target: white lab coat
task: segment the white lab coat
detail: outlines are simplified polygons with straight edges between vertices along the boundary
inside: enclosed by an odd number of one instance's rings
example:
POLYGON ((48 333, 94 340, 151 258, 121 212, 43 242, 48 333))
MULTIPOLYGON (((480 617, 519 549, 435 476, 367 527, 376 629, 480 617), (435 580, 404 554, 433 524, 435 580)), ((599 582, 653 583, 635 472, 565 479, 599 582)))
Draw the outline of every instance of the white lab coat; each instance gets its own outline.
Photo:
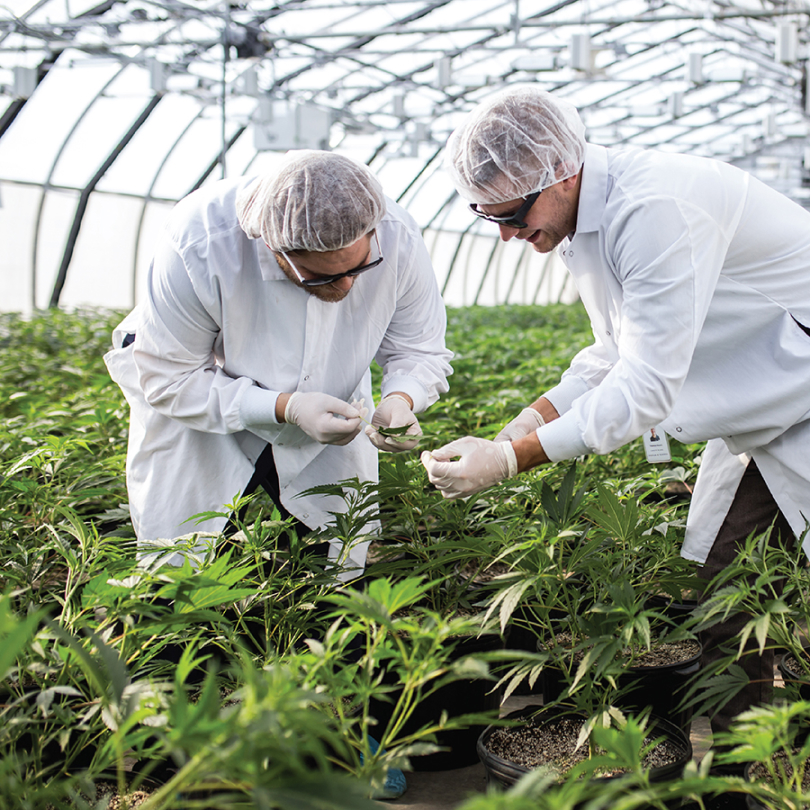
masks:
POLYGON ((736 167, 708 159, 633 149, 612 150, 589 144, 584 165, 575 234, 557 249, 574 278, 593 327, 595 343, 578 354, 558 385, 545 395, 563 416, 538 430, 539 440, 553 462, 587 453, 608 453, 661 424, 668 433, 684 442, 708 441, 691 505, 683 556, 704 562, 729 507, 749 458, 754 457, 772 494, 798 537, 804 533, 809 513, 809 338, 794 321, 809 325, 809 219, 804 209, 736 167))
MULTIPOLYGON (((398 389, 412 396, 415 412, 422 411, 446 391, 452 354, 444 347, 445 312, 428 254, 415 221, 391 200, 377 231, 385 262, 356 278, 347 298, 337 303, 324 302, 292 283, 280 270, 270 249, 260 240, 249 239, 239 226, 235 206, 236 194, 249 178, 219 181, 186 197, 173 211, 149 272, 146 297, 113 332, 113 349, 104 357, 109 370, 128 398, 131 414, 126 476, 133 524, 141 546, 159 539, 173 539, 193 531, 218 533, 225 525, 230 505, 252 477, 255 461, 268 442, 273 445, 283 505, 309 527, 322 528, 331 521, 330 511, 344 511, 346 502, 336 497, 298 497, 303 490, 352 478, 377 482, 377 451, 362 431, 348 446, 320 445, 295 425, 283 424, 249 432, 240 418, 240 398, 254 384, 275 392, 325 392, 346 401, 362 398, 372 408, 370 364, 375 359, 383 370, 382 396, 398 389), (222 514, 199 523, 186 522, 194 514, 216 510, 222 514), (136 334, 134 345, 121 349, 126 333, 136 334)), ((367 542, 352 548, 350 565, 364 566, 367 542)), ((178 565, 183 558, 175 553, 168 561, 178 565)))

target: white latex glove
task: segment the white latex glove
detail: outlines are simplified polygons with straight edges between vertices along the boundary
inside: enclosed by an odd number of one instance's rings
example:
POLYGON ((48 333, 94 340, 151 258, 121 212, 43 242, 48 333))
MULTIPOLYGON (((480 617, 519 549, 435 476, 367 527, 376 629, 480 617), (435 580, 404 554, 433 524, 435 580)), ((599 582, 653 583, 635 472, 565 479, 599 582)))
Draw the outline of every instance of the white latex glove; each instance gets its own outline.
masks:
POLYGON ((365 428, 365 432, 372 443, 380 450, 388 452, 400 452, 414 449, 417 445, 422 432, 418 421, 407 401, 399 395, 393 394, 384 398, 375 410, 370 424, 365 428), (396 438, 380 435, 378 428, 394 428, 406 426, 409 426, 404 435, 396 438), (414 436, 412 440, 405 440, 405 436, 414 436))
POLYGON ((347 445, 360 432, 362 412, 357 407, 360 403, 350 404, 328 394, 317 392, 294 392, 290 397, 286 406, 284 416, 286 422, 297 425, 306 433, 321 444, 347 445))
POLYGON ((420 458, 428 473, 429 480, 442 492, 443 497, 450 499, 467 496, 476 493, 517 474, 517 462, 514 450, 509 442, 496 442, 474 437, 465 437, 454 441, 436 450, 423 452, 420 458), (450 460, 459 457, 456 461, 450 460))
POLYGON ((510 442, 521 438, 532 433, 539 427, 545 424, 543 417, 534 408, 526 407, 520 412, 518 416, 505 425, 495 438, 495 442, 510 442))

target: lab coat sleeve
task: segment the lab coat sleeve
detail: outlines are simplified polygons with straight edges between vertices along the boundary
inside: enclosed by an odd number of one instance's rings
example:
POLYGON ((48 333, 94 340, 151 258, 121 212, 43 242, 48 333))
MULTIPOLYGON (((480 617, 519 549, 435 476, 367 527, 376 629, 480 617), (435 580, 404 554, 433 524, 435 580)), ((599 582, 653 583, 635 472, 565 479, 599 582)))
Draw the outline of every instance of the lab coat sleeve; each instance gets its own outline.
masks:
POLYGON ((433 269, 425 244, 418 233, 410 233, 410 238, 400 243, 398 263, 402 268, 398 281, 396 307, 375 357, 383 372, 381 391, 383 397, 394 391, 401 391, 409 395, 413 401, 415 414, 423 411, 448 390, 447 377, 452 373, 450 362, 453 354, 445 347, 446 314, 433 269))
POLYGON ((240 431, 245 427, 240 414, 240 402, 246 391, 254 385, 254 381, 246 377, 234 378, 225 373, 217 362, 214 348, 221 329, 212 313, 206 310, 195 292, 186 264, 170 240, 165 240, 159 247, 149 274, 146 299, 140 324, 137 330, 133 356, 138 371, 140 384, 149 405, 164 415, 202 432, 223 434, 240 431))
POLYGON ((616 330, 616 360, 602 377, 599 353, 586 351, 576 357, 569 374, 579 379, 588 390, 572 401, 570 410, 558 419, 538 429, 538 438, 551 460, 557 461, 587 453, 605 454, 633 440, 668 416, 687 376, 693 353, 731 237, 702 208, 682 200, 664 198, 647 198, 625 208, 614 219, 606 233, 606 258, 596 272, 613 273, 622 288, 622 302, 616 330))
POLYGON ((555 386, 544 393, 543 397, 549 400, 560 415, 571 409, 573 403, 576 399, 601 382, 611 369, 613 365, 604 346, 597 339, 594 344, 580 351, 571 362, 570 366, 563 374, 560 382, 555 386))

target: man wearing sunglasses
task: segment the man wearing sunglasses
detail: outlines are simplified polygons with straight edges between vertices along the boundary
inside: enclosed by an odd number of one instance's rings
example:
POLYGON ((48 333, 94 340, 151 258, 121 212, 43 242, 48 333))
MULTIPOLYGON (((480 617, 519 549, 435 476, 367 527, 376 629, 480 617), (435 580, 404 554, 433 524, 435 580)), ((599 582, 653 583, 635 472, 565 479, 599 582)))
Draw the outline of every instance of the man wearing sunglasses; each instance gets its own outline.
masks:
MULTIPOLYGON (((179 565, 184 557, 174 540, 193 531, 221 532, 228 515, 188 524, 188 518, 203 512, 219 512, 237 496, 264 487, 285 517, 293 515, 300 535, 329 523, 333 512, 347 509, 343 498, 299 495, 303 490, 352 478, 377 481, 377 450, 393 452, 414 448, 421 434, 417 415, 447 390, 451 354, 444 345, 445 312, 426 247, 412 218, 384 194, 378 181, 364 165, 328 152, 302 150, 289 153, 275 171, 260 177, 223 180, 192 193, 175 207, 150 269, 145 298, 114 332, 114 349, 105 356, 110 372, 128 397, 131 413, 127 475, 131 514, 142 552, 158 543, 167 561, 179 565), (367 424, 364 418, 373 406, 370 365, 375 360, 383 370, 381 397, 367 424), (380 428, 406 428, 404 441, 381 435, 380 428)), ((348 549, 330 547, 328 557, 346 568, 345 580, 363 568, 367 542, 348 549)))
MULTIPOLYGON (((793 545, 795 535, 809 554, 809 224, 806 210, 736 167, 708 159, 636 149, 608 149, 585 142, 585 127, 573 106, 533 86, 508 88, 477 107, 452 134, 446 150, 446 166, 459 193, 471 204, 472 213, 496 224, 502 240, 520 239, 542 254, 556 249, 572 276, 592 323, 596 343, 577 354, 559 384, 533 401, 491 441, 468 436, 422 456, 431 481, 449 498, 467 496, 532 467, 594 453, 605 454, 645 435, 668 433, 684 443, 708 441, 692 499, 682 555, 699 563, 699 575, 708 581, 734 559, 748 535, 767 531, 793 545)), ((751 653, 741 661, 752 682, 715 715, 713 730, 727 730, 730 719, 748 706, 770 700, 774 656, 767 650, 762 657, 751 653)), ((712 627, 704 638, 706 664, 722 659, 724 646, 736 647, 745 616, 712 627)))

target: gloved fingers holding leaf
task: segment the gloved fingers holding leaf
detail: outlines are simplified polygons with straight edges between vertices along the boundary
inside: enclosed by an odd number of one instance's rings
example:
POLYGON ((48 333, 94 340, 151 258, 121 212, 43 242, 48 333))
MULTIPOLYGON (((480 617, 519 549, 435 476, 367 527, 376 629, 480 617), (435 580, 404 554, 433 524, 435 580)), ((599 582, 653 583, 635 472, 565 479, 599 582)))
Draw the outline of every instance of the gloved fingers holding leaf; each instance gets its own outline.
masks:
POLYGON ((454 441, 436 450, 422 452, 420 459, 428 473, 429 480, 441 491, 444 498, 451 499, 468 496, 481 491, 517 474, 517 458, 510 442, 496 442, 469 436, 454 441))
POLYGON ((380 450, 386 452, 402 452, 416 448, 422 435, 422 431, 418 421, 412 410, 412 402, 404 395, 397 393, 386 396, 379 404, 372 417, 371 424, 365 428, 365 433, 373 444, 380 450))

